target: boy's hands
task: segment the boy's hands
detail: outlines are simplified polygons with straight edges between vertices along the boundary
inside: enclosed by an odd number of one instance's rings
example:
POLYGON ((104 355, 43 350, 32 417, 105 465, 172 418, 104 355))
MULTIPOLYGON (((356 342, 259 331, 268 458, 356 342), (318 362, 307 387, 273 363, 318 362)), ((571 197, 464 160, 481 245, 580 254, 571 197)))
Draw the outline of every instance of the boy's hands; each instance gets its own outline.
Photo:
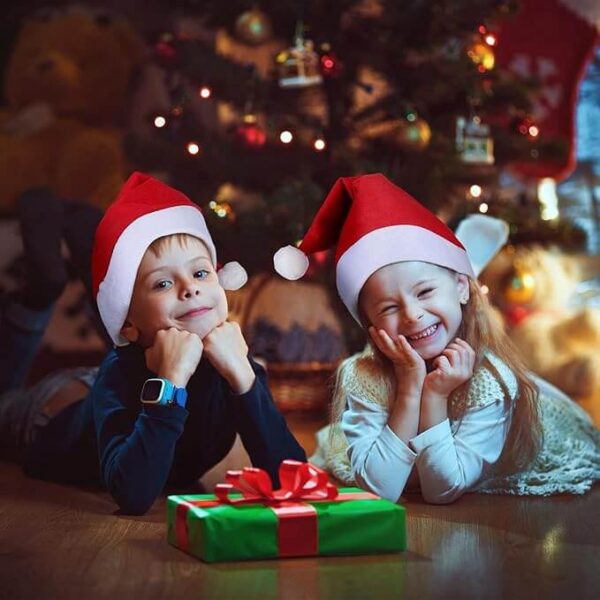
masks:
POLYGON ((158 377, 166 378, 178 387, 184 388, 195 371, 202 356, 203 348, 203 343, 199 336, 193 333, 179 330, 173 327, 165 330, 158 330, 152 346, 145 351, 146 364, 149 370, 156 373, 158 377))
POLYGON ((425 362, 415 350, 410 345, 403 335, 399 335, 393 340, 386 331, 382 329, 377 329, 372 326, 369 329, 370 337, 378 349, 392 362, 396 378, 397 386, 398 391, 404 395, 420 397, 426 374, 426 367, 425 362))
POLYGON ((255 375, 248 359, 248 348, 238 323, 226 321, 211 331, 203 340, 205 355, 212 364, 228 382, 235 394, 243 394, 250 390, 255 380, 255 375))
POLYGON ((448 345, 441 355, 434 359, 432 363, 434 368, 425 378, 424 388, 424 392, 429 395, 447 398, 453 390, 472 377, 475 360, 475 352, 468 343, 458 338, 448 345))

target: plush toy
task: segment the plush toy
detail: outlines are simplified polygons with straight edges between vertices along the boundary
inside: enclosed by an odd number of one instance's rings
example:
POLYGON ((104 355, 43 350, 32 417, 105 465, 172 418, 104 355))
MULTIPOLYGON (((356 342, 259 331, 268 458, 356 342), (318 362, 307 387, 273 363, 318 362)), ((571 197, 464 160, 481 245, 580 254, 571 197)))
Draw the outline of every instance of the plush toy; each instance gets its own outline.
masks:
POLYGON ((60 197, 82 199, 103 207, 113 199, 125 176, 125 162, 121 146, 121 130, 132 76, 142 57, 143 45, 135 32, 126 22, 107 13, 74 7, 53 12, 39 13, 26 22, 19 33, 5 72, 5 94, 8 105, 0 114, 0 211, 11 212, 17 199, 25 190, 37 187, 47 187, 60 197))
POLYGON ((491 301, 501 310, 509 335, 521 353, 528 368, 575 398, 589 397, 600 391, 600 309, 577 300, 577 291, 580 280, 579 270, 573 258, 536 246, 508 247, 494 259, 483 275, 482 282, 488 286, 491 301))

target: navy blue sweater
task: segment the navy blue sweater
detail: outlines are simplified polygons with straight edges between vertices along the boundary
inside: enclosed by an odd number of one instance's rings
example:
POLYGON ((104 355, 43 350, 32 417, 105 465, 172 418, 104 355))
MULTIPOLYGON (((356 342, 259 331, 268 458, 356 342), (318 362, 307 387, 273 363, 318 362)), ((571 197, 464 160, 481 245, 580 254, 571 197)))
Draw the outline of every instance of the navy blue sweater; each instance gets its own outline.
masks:
POLYGON ((284 419, 275 406, 266 383, 264 370, 251 360, 256 377, 253 387, 246 394, 234 395, 226 381, 206 359, 202 360, 187 386, 188 398, 186 407, 142 405, 139 396, 144 380, 155 375, 147 370, 143 351, 135 345, 110 351, 101 366, 95 384, 87 397, 58 414, 39 434, 27 453, 24 467, 27 473, 38 478, 79 485, 102 484, 107 488, 123 512, 131 514, 143 514, 148 510, 166 485, 189 485, 222 459, 231 448, 238 432, 254 466, 265 469, 278 486, 278 465, 286 458, 306 461, 305 453, 288 429, 284 419))

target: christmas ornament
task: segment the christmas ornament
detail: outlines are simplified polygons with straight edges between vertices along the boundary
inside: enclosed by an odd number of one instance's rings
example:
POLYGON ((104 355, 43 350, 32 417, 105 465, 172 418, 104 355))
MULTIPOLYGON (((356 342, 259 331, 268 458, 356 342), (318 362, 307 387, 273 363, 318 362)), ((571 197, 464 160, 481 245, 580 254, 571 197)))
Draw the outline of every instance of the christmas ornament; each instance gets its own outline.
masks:
POLYGON ((493 69, 495 65, 495 55, 491 46, 482 41, 477 41, 468 48, 467 53, 469 57, 477 66, 478 70, 482 73, 493 69))
POLYGON ((240 145, 246 148, 254 149, 263 147, 265 145, 267 137, 265 130, 260 127, 256 115, 248 113, 243 116, 241 124, 235 129, 235 138, 240 145))
POLYGON ((172 66, 176 61, 178 57, 178 52, 174 45, 175 37, 172 33, 163 33, 154 47, 154 54, 157 62, 163 66, 168 67, 172 66))
POLYGON ((535 290, 535 279, 531 272, 522 269, 516 264, 509 281, 504 290, 504 299, 510 304, 515 304, 520 305, 527 304, 533 297, 535 290))
POLYGON ((483 124, 478 116, 468 119, 463 116, 459 116, 456 120, 456 136, 455 141, 456 149, 462 161, 469 164, 478 165, 489 165, 494 164, 493 145, 493 140, 490 134, 490 128, 488 124, 483 124))
POLYGON ((397 140, 404 148, 414 151, 420 151, 425 149, 429 144, 431 136, 431 129, 428 123, 424 119, 420 118, 414 113, 409 113, 408 117, 399 121, 397 140))
POLYGON ((576 164, 575 143, 575 119, 579 85, 599 38, 597 26, 597 2, 582 2, 575 0, 522 0, 517 14, 512 18, 504 20, 498 33, 497 60, 500 67, 522 79, 535 79, 541 84, 533 99, 532 117, 543 134, 544 143, 553 141, 568 145, 569 150, 567 158, 555 158, 549 160, 524 161, 511 166, 519 174, 536 179, 547 177, 560 181, 571 173, 576 164), (556 25, 560 23, 560 35, 556 34, 556 25))
POLYGON ((321 66, 321 70, 324 76, 330 78, 338 76, 340 74, 342 65, 338 57, 332 52, 329 51, 321 55, 320 62, 321 66))
POLYGON ((238 39, 244 43, 251 46, 257 46, 268 40, 272 34, 272 26, 269 17, 258 8, 254 7, 240 15, 236 21, 235 26, 235 32, 238 39))
MULTIPOLYGON (((427 121, 419 117, 415 111, 407 111, 402 118, 387 119, 366 124, 360 129, 359 138, 366 140, 381 140, 388 143, 397 144, 408 150, 415 151, 420 151, 424 149, 428 146, 431 136, 431 129, 427 121)), ((362 146, 358 138, 353 144, 359 150, 362 146)))
POLYGON ((303 34, 303 28, 300 23, 296 29, 295 42, 293 46, 282 52, 277 55, 276 60, 279 76, 279 86, 285 88, 303 88, 318 85, 322 82, 319 57, 314 48, 314 43, 310 40, 305 40, 303 34))

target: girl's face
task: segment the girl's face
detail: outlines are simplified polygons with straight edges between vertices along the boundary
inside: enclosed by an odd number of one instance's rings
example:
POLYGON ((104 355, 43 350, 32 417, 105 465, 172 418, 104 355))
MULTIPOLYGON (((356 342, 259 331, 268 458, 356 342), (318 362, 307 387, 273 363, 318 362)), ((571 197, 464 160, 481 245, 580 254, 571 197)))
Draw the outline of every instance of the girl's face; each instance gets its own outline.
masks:
POLYGON ((367 281, 361 291, 359 302, 360 309, 370 325, 383 329, 394 339, 401 334, 424 360, 430 360, 438 356, 457 335, 462 319, 461 304, 467 303, 469 296, 468 277, 429 263, 411 261, 391 264, 376 271, 367 281))

